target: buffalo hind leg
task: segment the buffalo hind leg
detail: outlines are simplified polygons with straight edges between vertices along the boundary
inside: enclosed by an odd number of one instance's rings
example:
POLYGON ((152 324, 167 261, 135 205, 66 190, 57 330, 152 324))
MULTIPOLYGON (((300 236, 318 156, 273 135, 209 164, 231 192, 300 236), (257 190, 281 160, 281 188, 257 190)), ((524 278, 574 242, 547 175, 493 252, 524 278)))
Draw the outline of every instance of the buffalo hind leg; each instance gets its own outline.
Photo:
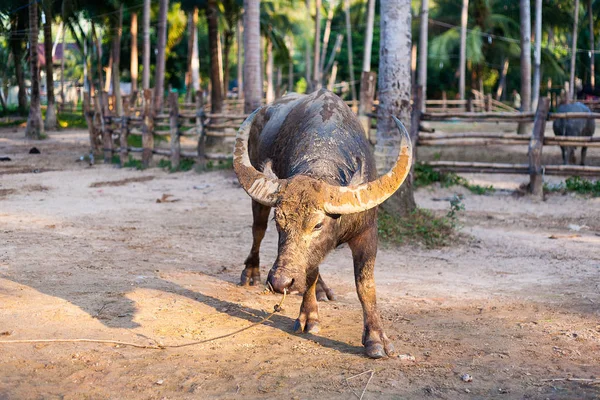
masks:
POLYGON ((582 166, 585 165, 585 160, 587 152, 587 147, 582 147, 581 152, 581 161, 580 163, 582 166))
POLYGON ((264 237, 267 227, 269 214, 271 208, 263 205, 253 200, 252 202, 253 222, 252 230, 253 238, 253 244, 249 255, 245 261, 245 268, 241 275, 241 285, 257 285, 260 281, 259 256, 260 244, 264 237))
POLYGON ((298 318, 295 322, 293 330, 297 333, 317 333, 319 330, 318 307, 316 292, 318 277, 318 268, 315 272, 307 276, 307 288, 304 294, 298 318))
POLYGON ((317 282, 316 291, 316 296, 318 301, 327 301, 329 300, 334 301, 335 299, 335 295, 333 291, 326 285, 322 278, 320 274, 319 275, 317 282))
POLYGON ((364 326, 362 342, 366 349, 366 354, 372 358, 381 358, 394 355, 394 347, 384 332, 380 316, 376 306, 376 292, 374 278, 374 269, 377 250, 377 229, 375 223, 374 225, 350 241, 349 245, 352 251, 354 264, 355 280, 358 296, 363 309, 364 326))

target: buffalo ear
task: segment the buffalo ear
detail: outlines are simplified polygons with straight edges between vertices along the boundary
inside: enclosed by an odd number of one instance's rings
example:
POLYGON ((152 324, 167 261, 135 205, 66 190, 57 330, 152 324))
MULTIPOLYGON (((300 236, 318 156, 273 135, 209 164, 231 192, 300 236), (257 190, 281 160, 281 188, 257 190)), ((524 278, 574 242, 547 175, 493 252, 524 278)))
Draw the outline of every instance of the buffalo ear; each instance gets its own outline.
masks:
POLYGON ((268 160, 264 163, 263 168, 263 174, 265 174, 268 178, 273 179, 278 179, 278 178, 272 169, 272 161, 270 160, 268 160))
POLYGON ((357 157, 356 162, 358 167, 356 171, 352 176, 352 177, 349 183, 349 186, 358 185, 362 184, 364 182, 363 177, 364 179, 364 165, 361 159, 357 157))

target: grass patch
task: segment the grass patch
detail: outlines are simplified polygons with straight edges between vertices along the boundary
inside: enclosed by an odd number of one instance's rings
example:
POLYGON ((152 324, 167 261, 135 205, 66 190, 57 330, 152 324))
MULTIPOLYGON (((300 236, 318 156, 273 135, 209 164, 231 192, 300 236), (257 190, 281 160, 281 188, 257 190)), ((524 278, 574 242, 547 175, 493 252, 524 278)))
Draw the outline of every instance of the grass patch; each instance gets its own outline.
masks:
POLYGON ((446 215, 442 217, 437 217, 430 211, 424 209, 418 208, 405 218, 388 212, 380 208, 378 219, 378 233, 382 241, 395 244, 421 244, 428 248, 433 248, 447 246, 455 240, 457 235, 458 223, 457 217, 459 212, 464 210, 464 206, 457 195, 450 202, 450 208, 446 215))
POLYGON ((88 127, 85 118, 82 114, 70 113, 57 113, 57 122, 61 128, 70 128, 87 129, 88 127))
MULTIPOLYGON (((133 168, 139 170, 143 170, 144 168, 142 164, 142 161, 134 158, 133 158, 130 154, 128 160, 124 163, 123 167, 128 168, 133 168)), ((120 159, 119 157, 119 161, 120 163, 120 159)))
POLYGON ((178 168, 173 168, 170 160, 165 159, 161 159, 158 164, 159 168, 165 169, 172 173, 175 172, 183 172, 192 170, 195 164, 195 160, 187 158, 181 158, 178 168))
POLYGON ((549 185, 545 183, 543 187, 544 192, 551 193, 556 192, 565 194, 568 193, 575 193, 585 195, 590 195, 594 197, 600 197, 600 180, 594 181, 576 176, 567 178, 565 182, 555 185, 549 185))
POLYGON ((8 127, 19 126, 26 123, 28 121, 25 119, 12 119, 14 120, 0 121, 0 128, 3 127, 8 127))
MULTIPOLYGON (((127 143, 129 147, 135 147, 139 148, 143 147, 142 142, 142 136, 140 135, 128 135, 127 139, 127 143)), ((154 135, 154 140, 155 144, 162 142, 166 142, 170 140, 171 139, 167 136, 161 135, 154 135)))
POLYGON ((428 186, 434 183, 439 183, 441 187, 448 188, 454 186, 463 186, 473 193, 479 195, 487 195, 495 192, 495 189, 492 185, 488 186, 472 185, 465 179, 452 172, 445 173, 434 170, 432 167, 425 163, 417 163, 414 167, 414 187, 416 188, 428 186))
POLYGON ((204 167, 200 167, 196 168, 197 172, 208 172, 212 171, 221 170, 233 169, 233 158, 229 158, 225 160, 211 160, 207 161, 204 167))

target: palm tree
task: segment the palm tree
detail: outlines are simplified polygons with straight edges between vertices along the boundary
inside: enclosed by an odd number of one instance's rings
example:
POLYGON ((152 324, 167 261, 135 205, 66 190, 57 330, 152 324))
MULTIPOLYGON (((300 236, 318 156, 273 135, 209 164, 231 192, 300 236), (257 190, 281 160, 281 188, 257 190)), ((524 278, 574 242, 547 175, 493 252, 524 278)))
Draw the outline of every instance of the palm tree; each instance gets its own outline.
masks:
POLYGON ((579 0, 575 0, 574 16, 573 29, 572 39, 571 54, 570 77, 569 86, 569 100, 573 100, 575 97, 575 75, 576 59, 577 51, 576 53, 577 43, 578 29, 579 7, 579 0))
POLYGON ((260 0, 244 0, 244 96, 244 112, 250 113, 260 106, 262 94, 261 81, 261 68, 260 45, 260 0))
POLYGON ((469 0, 463 0, 463 3, 461 15, 460 45, 460 65, 459 69, 460 73, 459 82, 459 95, 461 100, 465 100, 465 85, 466 63, 466 46, 468 11, 469 0))
POLYGON ((321 30, 321 10, 322 4, 321 0, 315 0, 315 11, 316 9, 315 18, 315 36, 314 40, 313 67, 313 87, 318 90, 321 86, 321 74, 319 56, 320 58, 321 30))
POLYGON ((27 8, 21 8, 20 10, 9 16, 10 23, 9 42, 13 58, 15 69, 15 76, 18 88, 18 105, 19 113, 24 114, 27 109, 27 97, 24 73, 24 42, 24 36, 22 32, 27 31, 28 19, 27 8))
POLYGON ((429 0, 421 0, 422 3, 420 19, 419 54, 419 85, 423 88, 422 97, 422 104, 418 105, 424 113, 425 112, 427 79, 427 75, 428 33, 428 16, 429 0))
POLYGON ((149 89, 150 85, 150 0, 144 0, 143 15, 143 66, 142 85, 143 89, 149 89))
POLYGON ((595 88, 595 60, 594 29, 594 18, 593 9, 592 4, 593 6, 593 0, 588 0, 588 7, 589 29, 589 33, 590 49, 592 50, 590 56, 590 85, 592 90, 596 89, 595 88))
POLYGON ((156 60, 155 81, 154 104, 156 110, 161 110, 163 105, 166 55, 167 25, 167 16, 169 0, 160 0, 158 20, 158 39, 156 60))
POLYGON ((121 42, 123 19, 123 4, 121 2, 117 16, 114 23, 116 29, 113 33, 112 54, 113 59, 112 66, 112 80, 113 94, 115 97, 116 113, 119 117, 123 115, 123 108, 120 85, 121 76, 120 75, 120 56, 121 42))
MULTIPOLYGON (((381 0, 380 55, 379 64, 378 93, 379 103, 377 125, 377 143, 375 149, 375 154, 378 170, 385 173, 392 167, 397 157, 399 134, 391 117, 396 116, 406 124, 410 121, 411 77, 411 0, 381 0)), ((407 179, 403 185, 383 206, 389 211, 403 215, 407 215, 416 208, 411 181, 407 179)))
POLYGON ((138 31, 138 22, 137 13, 133 12, 131 15, 130 31, 131 35, 131 45, 130 66, 131 84, 131 88, 132 92, 137 91, 138 87, 138 45, 137 41, 138 31))
POLYGON ((534 64, 533 86, 532 91, 532 108, 537 108, 537 105, 539 97, 541 76, 541 53, 542 19, 542 0, 535 0, 535 8, 536 12, 535 17, 535 41, 534 64))
MULTIPOLYGON (((521 103, 522 105, 521 110, 526 112, 531 110, 531 30, 530 7, 530 0, 520 0, 521 43, 521 103)), ((518 134, 526 134, 530 125, 526 123, 520 123, 518 127, 518 134)))
POLYGON ((210 56, 211 99, 211 113, 221 113, 222 109, 223 95, 223 84, 221 79, 222 73, 220 58, 220 53, 218 44, 219 40, 218 21, 218 5, 216 0, 208 0, 206 12, 206 16, 208 25, 208 37, 210 56))
POLYGON ((46 115, 44 125, 45 130, 49 131, 56 130, 57 126, 57 122, 56 107, 54 89, 53 69, 52 34, 52 5, 47 1, 43 3, 45 16, 44 29, 44 42, 45 64, 47 95, 47 104, 46 115))
POLYGON ((38 49, 38 34, 39 36, 37 2, 33 2, 28 5, 29 11, 29 40, 30 60, 31 82, 31 96, 30 107, 25 136, 30 139, 42 139, 43 130, 42 117, 40 103, 40 83, 38 49))

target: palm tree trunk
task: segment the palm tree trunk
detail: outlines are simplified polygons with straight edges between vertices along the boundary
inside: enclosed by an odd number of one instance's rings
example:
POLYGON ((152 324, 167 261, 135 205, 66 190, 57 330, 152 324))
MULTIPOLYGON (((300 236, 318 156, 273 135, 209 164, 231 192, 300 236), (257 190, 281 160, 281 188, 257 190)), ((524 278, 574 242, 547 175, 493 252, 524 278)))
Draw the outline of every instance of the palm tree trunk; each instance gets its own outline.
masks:
MULTIPOLYGON (((521 44, 521 57, 520 61, 521 67, 521 110, 526 112, 531 110, 531 30, 530 7, 530 0, 520 0, 521 44)), ((524 134, 528 133, 530 123, 520 123, 518 127, 518 134, 524 134)))
MULTIPOLYGON (((377 125, 377 143, 375 147, 375 156, 379 173, 386 173, 395 163, 399 146, 399 137, 400 133, 395 126, 392 116, 396 116, 407 125, 410 120, 411 80, 411 0, 381 0, 381 17, 380 47, 386 51, 381 51, 379 61, 378 94, 379 102, 377 125)), ((407 179, 400 189, 387 201, 382 205, 386 210, 402 215, 406 215, 416 209, 411 179, 407 179)))
POLYGON ((541 73, 541 47, 542 25, 542 0, 535 0, 535 8, 536 12, 535 19, 535 41, 534 64, 533 84, 532 93, 532 109, 537 109, 537 105, 540 93, 541 73))
POLYGON ((15 70, 15 76, 18 87, 18 106, 19 114, 23 115, 27 109, 27 97, 22 59, 23 59, 23 36, 21 32, 27 29, 27 25, 25 21, 28 16, 23 13, 13 14, 11 20, 10 44, 14 62, 15 70))
POLYGON ((293 55, 294 51, 293 46, 293 37, 289 36, 291 37, 288 37, 288 47, 290 54, 290 56, 288 64, 288 92, 290 93, 294 91, 294 68, 293 55))
POLYGON ((363 72, 371 72, 371 59, 373 36, 374 25, 375 5, 375 0, 368 0, 366 30, 364 46, 363 63, 363 72))
POLYGON ((323 41, 319 61, 320 77, 322 81, 324 73, 323 71, 331 32, 331 27, 334 11, 336 4, 336 0, 332 0, 330 4, 327 17, 324 34, 323 35, 323 41))
POLYGON ((53 62, 53 56, 52 47, 53 43, 52 36, 52 10, 50 4, 45 3, 44 12, 45 10, 44 37, 45 64, 47 93, 47 107, 44 125, 45 130, 50 131, 56 130, 58 125, 57 124, 56 105, 54 91, 53 62))
POLYGON ((320 55, 321 33, 321 16, 322 0, 315 0, 315 6, 316 10, 315 19, 315 28, 314 49, 313 58, 314 56, 313 71, 313 87, 317 90, 321 88, 321 80, 320 61, 319 59, 320 55))
POLYGON ((594 17, 592 5, 593 0, 588 0, 588 6, 589 28, 589 36, 591 53, 590 62, 590 81, 591 89, 594 90, 595 88, 595 55, 594 32, 594 17))
POLYGON ((260 29, 260 0, 244 0, 244 15, 243 19, 244 25, 244 104, 244 113, 252 113, 256 108, 260 107, 262 94, 261 81, 260 29))
POLYGON ((169 0, 160 0, 158 23, 158 38, 156 62, 154 101, 155 110, 159 111, 163 109, 165 71, 166 57, 167 21, 167 15, 169 3, 169 0))
POLYGON ((273 44, 271 40, 267 37, 266 42, 267 42, 266 47, 267 58, 266 63, 266 76, 267 82, 266 103, 268 104, 274 101, 275 95, 274 89, 273 74, 274 65, 273 58, 273 44))
POLYGON ((357 110, 357 98, 355 80, 353 62, 352 34, 351 28, 350 11, 350 0, 345 0, 345 15, 346 29, 347 39, 348 59, 348 63, 350 78, 350 85, 353 104, 353 110, 357 110))
POLYGON ((283 80, 283 74, 281 66, 278 66, 277 69, 276 77, 275 94, 275 98, 280 98, 282 94, 282 90, 283 86, 282 84, 283 80))
MULTIPOLYGON (((65 79, 64 81, 65 76, 64 71, 65 73, 65 68, 66 46, 66 26, 63 25, 62 34, 62 55, 61 60, 60 83, 61 86, 60 91, 61 101, 63 105, 66 101, 65 94, 65 79)), ((63 16, 64 19, 64 13, 63 16)))
POLYGON ((112 66, 113 94, 115 97, 115 108, 117 116, 123 116, 123 108, 120 85, 120 54, 123 19, 123 4, 121 3, 119 11, 118 19, 116 22, 116 31, 113 37, 113 62, 112 66))
POLYGON ((40 79, 39 70, 38 47, 38 36, 39 32, 38 23, 38 7, 37 2, 29 3, 29 41, 30 59, 31 81, 31 96, 30 107, 25 134, 25 138, 38 140, 42 138, 43 131, 42 117, 40 103, 40 79))
POLYGON ((243 99, 243 63, 242 59, 243 45, 243 20, 240 18, 237 23, 236 37, 237 47, 237 79, 238 95, 238 99, 243 99))
POLYGON ((424 113, 425 111, 427 82, 427 68, 428 46, 428 6, 429 0, 422 0, 421 15, 420 15, 419 60, 419 84, 422 88, 421 104, 419 106, 424 113))
POLYGON ((503 92, 505 88, 506 83, 506 79, 509 65, 509 58, 505 57, 503 62, 503 66, 500 77, 498 85, 496 92, 496 100, 500 101, 502 97, 503 92))
POLYGON ((579 0, 575 0, 575 6, 574 17, 571 52, 570 74, 569 89, 569 102, 575 99, 576 92, 575 87, 575 77, 576 59, 577 51, 576 53, 577 43, 578 29, 579 7, 579 0))
POLYGON ((105 82, 104 91, 108 93, 110 90, 112 79, 113 59, 114 53, 115 52, 111 51, 109 57, 108 68, 107 66, 106 73, 106 78, 105 82))
POLYGON ((460 47, 460 54, 459 77, 459 96, 461 100, 465 100, 465 87, 466 65, 466 42, 467 30, 468 12, 469 0, 463 0, 463 3, 461 15, 460 47))
MULTIPOLYGON (((312 92, 313 87, 312 83, 311 68, 312 62, 311 64, 311 59, 310 38, 309 40, 310 35, 309 33, 307 37, 305 49, 305 77, 307 84, 307 89, 306 89, 308 93, 312 92)), ((308 15, 310 16, 310 0, 305 0, 305 4, 308 15)))
POLYGON ((150 85, 150 0, 144 0, 143 15, 143 57, 142 64, 143 62, 142 89, 149 89, 150 85))
POLYGON ((230 68, 230 53, 232 42, 233 44, 234 32, 228 29, 224 32, 223 51, 223 95, 226 97, 229 90, 230 68))
POLYGON ((186 68, 185 80, 186 94, 186 99, 188 102, 191 101, 193 92, 192 87, 192 64, 193 46, 194 40, 193 31, 196 29, 193 20, 193 11, 187 13, 188 21, 187 25, 188 35, 188 46, 186 68))
POLYGON ((197 25, 198 19, 198 7, 194 7, 193 22, 194 29, 193 30, 193 37, 192 60, 192 72, 191 76, 192 82, 192 87, 195 93, 200 90, 200 74, 199 70, 200 66, 199 61, 198 38, 198 29, 197 25))
POLYGON ((223 96, 222 91, 223 87, 221 77, 221 68, 219 50, 218 14, 217 9, 217 4, 216 0, 209 0, 206 14, 208 26, 208 34, 211 69, 210 67, 211 89, 211 113, 221 113, 223 96))
POLYGON ((94 20, 92 20, 92 35, 94 39, 96 48, 97 62, 98 86, 97 94, 99 102, 101 108, 101 112, 103 112, 104 103, 103 102, 103 90, 104 82, 103 84, 102 63, 102 51, 101 42, 99 37, 96 32, 94 20))
POLYGON ((138 31, 138 22, 137 13, 132 13, 131 18, 131 55, 130 64, 131 86, 131 91, 133 92, 138 90, 138 45, 137 41, 138 31))

